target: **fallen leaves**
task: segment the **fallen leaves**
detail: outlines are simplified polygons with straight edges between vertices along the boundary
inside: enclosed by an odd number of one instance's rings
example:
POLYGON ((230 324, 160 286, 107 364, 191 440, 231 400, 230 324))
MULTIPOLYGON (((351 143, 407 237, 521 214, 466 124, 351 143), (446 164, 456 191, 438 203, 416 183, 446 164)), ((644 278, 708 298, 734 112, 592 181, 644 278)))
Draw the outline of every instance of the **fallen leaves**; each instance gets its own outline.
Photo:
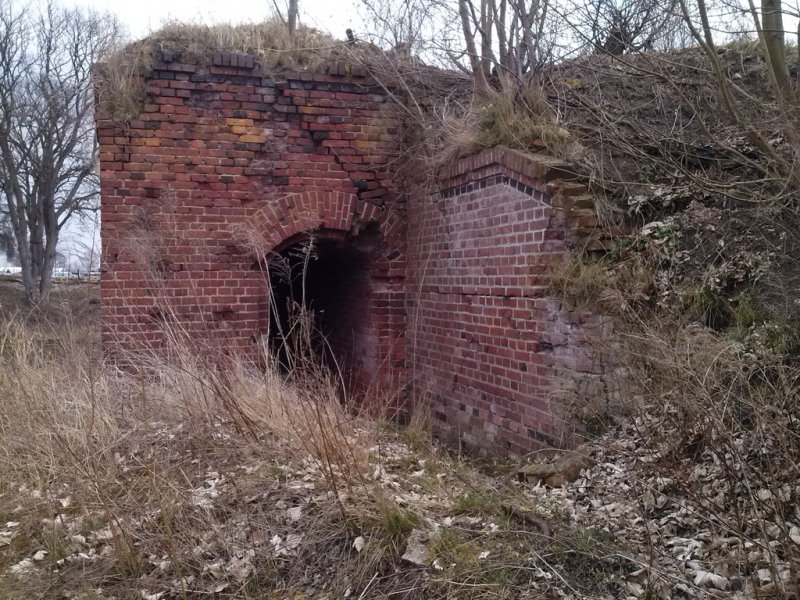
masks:
MULTIPOLYGON (((6 573, 19 579, 34 579, 45 569, 57 572, 66 581, 88 565, 100 570, 118 564, 120 548, 114 538, 129 540, 137 558, 142 598, 167 598, 186 591, 198 594, 236 594, 267 570, 274 585, 295 585, 310 597, 320 597, 339 584, 355 598, 364 591, 352 577, 361 564, 380 564, 390 575, 370 583, 372 593, 409 569, 419 586, 433 586, 511 568, 512 577, 523 576, 531 589, 557 597, 630 598, 708 598, 727 597, 748 598, 767 589, 783 590, 792 584, 786 544, 800 545, 800 514, 779 520, 774 504, 796 501, 798 490, 789 484, 757 489, 753 494, 765 539, 744 539, 726 527, 735 495, 720 475, 726 463, 706 451, 695 463, 670 477, 653 467, 663 460, 665 450, 638 435, 649 424, 635 419, 582 449, 579 468, 557 486, 545 485, 553 469, 544 477, 530 475, 525 482, 485 474, 443 455, 420 456, 392 435, 368 449, 372 462, 362 481, 333 491, 313 456, 270 459, 262 453, 234 457, 229 454, 187 461, 175 445, 185 433, 167 428, 154 435, 162 448, 160 461, 172 460, 181 465, 180 477, 169 480, 158 499, 141 497, 132 509, 113 516, 87 511, 77 491, 59 490, 60 495, 38 494, 52 511, 33 525, 59 540, 61 557, 37 546, 10 562, 6 573), (379 504, 416 517, 409 531, 378 534, 369 520, 354 518, 373 509, 379 504), (575 563, 563 563, 564 557, 587 562, 577 570, 594 573, 595 581, 576 581, 575 563), (166 528, 184 527, 194 523, 194 530, 175 530, 172 539, 181 546, 177 553, 161 536, 166 528), (381 546, 381 535, 400 540, 396 553, 381 546), (697 490, 697 497, 687 496, 686 489, 697 490)), ((143 451, 151 456, 155 442, 129 454, 119 453, 114 463, 133 478, 143 451)), ((22 512, 0 530, 0 548, 14 544, 27 516, 22 512)))

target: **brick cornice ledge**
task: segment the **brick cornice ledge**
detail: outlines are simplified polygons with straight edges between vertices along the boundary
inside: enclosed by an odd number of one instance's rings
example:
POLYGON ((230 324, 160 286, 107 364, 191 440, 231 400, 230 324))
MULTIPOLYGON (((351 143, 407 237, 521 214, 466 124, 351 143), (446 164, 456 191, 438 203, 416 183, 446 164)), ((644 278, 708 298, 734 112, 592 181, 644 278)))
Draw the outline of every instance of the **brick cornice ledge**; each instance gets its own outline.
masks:
POLYGON ((572 167, 563 161, 544 154, 532 154, 502 146, 498 146, 484 150, 470 156, 456 160, 450 165, 441 169, 437 175, 441 186, 448 187, 464 184, 489 174, 503 173, 526 183, 546 183, 557 179, 566 180, 575 180, 577 176, 572 167))

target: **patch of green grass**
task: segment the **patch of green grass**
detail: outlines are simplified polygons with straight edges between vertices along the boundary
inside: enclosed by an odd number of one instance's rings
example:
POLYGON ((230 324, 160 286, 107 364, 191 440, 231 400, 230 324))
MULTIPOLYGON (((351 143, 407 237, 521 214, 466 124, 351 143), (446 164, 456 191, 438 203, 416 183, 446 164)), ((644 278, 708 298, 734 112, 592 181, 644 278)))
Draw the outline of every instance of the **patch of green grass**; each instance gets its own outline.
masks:
POLYGON ((428 429, 417 427, 408 426, 401 429, 401 437, 408 447, 416 454, 420 454, 424 455, 431 453, 433 442, 432 432, 428 429))
POLYGON ((610 593, 614 591, 616 584, 633 565, 623 558, 626 554, 625 546, 611 533, 603 529, 574 527, 562 530, 552 536, 550 544, 542 554, 552 564, 556 565, 575 587, 587 593, 610 593))
POLYGON ((656 176, 656 173, 652 165, 648 164, 643 164, 645 165, 640 165, 637 169, 637 178, 640 183, 648 183, 653 182, 656 176))
POLYGON ((493 490, 470 490, 470 491, 456 498, 453 506, 454 512, 462 514, 478 515, 485 514, 499 514, 501 510, 501 496, 493 490))
POLYGON ((730 305, 724 297, 706 285, 690 291, 683 297, 679 305, 679 312, 694 321, 698 321, 716 331, 724 329, 731 325, 734 320, 734 316, 731 310, 730 305))
POLYGON ((791 322, 781 325, 775 325, 764 328, 766 343, 768 347, 778 354, 782 355, 791 359, 796 359, 800 357, 800 324, 796 322, 791 322))
POLYGON ((746 292, 741 292, 733 298, 730 306, 734 322, 738 330, 743 333, 759 321, 760 316, 757 309, 750 294, 746 292))
POLYGON ((451 565, 461 568, 472 566, 478 561, 481 551, 481 547, 473 541, 466 540, 455 527, 442 527, 432 539, 429 544, 429 549, 433 558, 438 559, 441 566, 446 568, 451 565))
POLYGON ((392 545, 395 549, 400 550, 415 527, 419 525, 419 518, 413 511, 401 508, 393 504, 387 504, 380 507, 379 511, 373 516, 371 524, 371 537, 376 537, 392 545))
POLYGON ((605 255, 605 259, 610 263, 615 264, 621 262, 626 257, 632 253, 641 253, 645 251, 647 247, 647 241, 641 237, 627 236, 621 236, 613 240, 613 244, 609 252, 605 255))
POLYGON ((443 572, 438 584, 444 588, 441 592, 441 597, 488 598, 516 598, 520 589, 530 584, 529 569, 530 539, 516 532, 507 531, 489 535, 481 532, 472 532, 451 527, 442 527, 430 541, 429 546, 434 563, 443 572))

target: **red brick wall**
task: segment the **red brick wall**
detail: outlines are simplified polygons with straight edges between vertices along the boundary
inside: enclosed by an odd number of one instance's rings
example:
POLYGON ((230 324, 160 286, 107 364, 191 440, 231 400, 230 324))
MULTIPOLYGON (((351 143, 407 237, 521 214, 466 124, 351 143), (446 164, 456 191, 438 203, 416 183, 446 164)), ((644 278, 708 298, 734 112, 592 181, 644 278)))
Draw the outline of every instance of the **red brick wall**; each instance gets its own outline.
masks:
POLYGON ((543 444, 573 445, 574 422, 567 414, 573 402, 587 392, 602 394, 602 357, 590 339, 606 334, 607 325, 601 317, 571 312, 549 295, 549 268, 566 257, 597 220, 553 207, 551 197, 557 195, 562 205, 565 189, 575 196, 585 189, 562 182, 567 173, 556 165, 498 148, 462 161, 441 173, 436 186, 421 186, 408 202, 408 235, 409 243, 407 300, 409 327, 407 337, 409 380, 415 394, 432 400, 435 426, 446 437, 473 450, 518 455, 543 444))
POLYGON ((197 346, 255 357, 269 326, 269 288, 264 264, 312 232, 322 241, 312 306, 327 311, 320 321, 354 390, 379 387, 401 398, 405 390, 432 401, 437 427, 445 436, 475 450, 516 455, 543 444, 573 444, 572 403, 609 396, 604 354, 592 339, 608 337, 608 324, 602 317, 572 312, 548 294, 549 266, 569 255, 575 245, 598 244, 584 235, 596 226, 591 197, 554 161, 501 149, 489 150, 444 169, 433 184, 396 185, 394 171, 402 144, 402 113, 369 78, 335 65, 326 76, 300 72, 265 77, 253 56, 217 54, 208 61, 157 62, 146 82, 147 94, 141 117, 123 125, 98 115, 104 252, 101 287, 104 342, 112 353, 168 347, 169 329, 179 327, 197 346))
POLYGON ((363 229, 376 229, 381 242, 372 246, 368 271, 360 293, 367 293, 361 307, 371 315, 369 332, 360 326, 352 335, 369 337, 370 343, 358 347, 375 355, 359 357, 372 370, 362 378, 381 379, 380 366, 388 363, 402 373, 404 316, 401 292, 405 268, 404 209, 392 185, 391 161, 398 155, 401 132, 400 111, 369 78, 334 65, 326 75, 287 73, 272 77, 264 75, 253 56, 217 54, 204 61, 162 55, 146 80, 147 93, 141 116, 123 124, 98 115, 101 173, 103 257, 102 300, 103 338, 112 352, 167 346, 167 324, 177 324, 197 344, 254 357, 268 323, 269 292, 263 265, 273 252, 308 231, 337 235, 343 245, 358 239, 363 229))

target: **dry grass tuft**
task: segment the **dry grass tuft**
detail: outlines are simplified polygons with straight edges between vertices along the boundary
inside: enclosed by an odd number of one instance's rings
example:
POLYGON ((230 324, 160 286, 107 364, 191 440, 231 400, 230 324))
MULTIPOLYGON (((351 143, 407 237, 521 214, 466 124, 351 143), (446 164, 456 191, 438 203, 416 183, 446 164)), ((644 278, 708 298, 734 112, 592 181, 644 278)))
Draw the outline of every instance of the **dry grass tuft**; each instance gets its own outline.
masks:
POLYGON ((145 42, 155 48, 184 52, 200 60, 207 60, 212 52, 221 51, 252 54, 259 58, 266 71, 274 68, 297 69, 313 69, 324 57, 324 53, 343 44, 327 34, 306 26, 299 26, 293 35, 289 34, 287 26, 277 18, 259 23, 235 25, 223 24, 211 26, 189 24, 176 22, 169 23, 146 38, 145 42))
POLYGON ((572 309, 596 311, 609 315, 628 315, 633 311, 649 304, 653 297, 653 272, 649 265, 640 260, 631 260, 616 264, 608 257, 597 259, 587 257, 567 259, 556 264, 551 271, 550 289, 554 295, 568 302, 572 309))
POLYGON ((213 52, 222 51, 255 55, 266 73, 282 70, 314 70, 320 67, 341 43, 330 36, 310 27, 300 26, 291 37, 286 25, 277 18, 260 23, 235 25, 224 24, 212 26, 171 22, 142 40, 129 44, 110 55, 98 71, 96 77, 101 105, 108 116, 121 121, 132 119, 141 114, 145 96, 145 79, 155 60, 157 51, 170 51, 180 53, 185 62, 207 63, 213 52))
POLYGON ((424 127, 429 154, 440 164, 445 164, 457 158, 469 155, 486 148, 497 146, 505 146, 530 152, 544 152, 563 160, 573 161, 580 159, 583 153, 581 148, 567 129, 562 126, 555 111, 539 88, 531 82, 523 84, 506 84, 490 98, 483 100, 476 98, 464 103, 451 99, 435 104, 431 112, 432 123, 424 127))

